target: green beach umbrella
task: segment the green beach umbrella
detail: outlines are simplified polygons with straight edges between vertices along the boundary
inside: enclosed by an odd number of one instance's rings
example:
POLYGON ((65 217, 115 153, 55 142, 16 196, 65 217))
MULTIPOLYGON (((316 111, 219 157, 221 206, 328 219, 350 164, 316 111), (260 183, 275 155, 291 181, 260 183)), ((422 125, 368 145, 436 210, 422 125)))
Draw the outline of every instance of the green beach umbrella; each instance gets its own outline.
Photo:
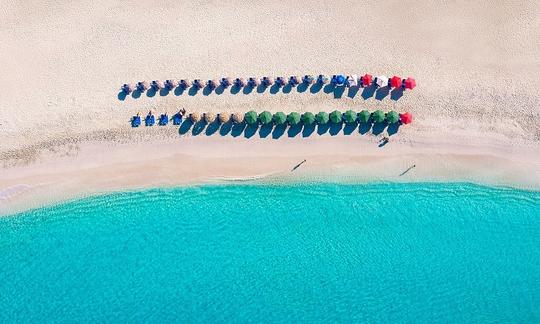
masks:
POLYGON ((302 116, 302 118, 301 118, 304 125, 310 125, 314 123, 315 121, 315 117, 313 113, 309 112, 305 112, 302 116))
POLYGON ((257 123, 258 119, 257 113, 254 111, 250 111, 245 114, 245 120, 248 124, 252 125, 257 123))
POLYGON ((362 110, 359 114, 359 120, 364 123, 368 123, 371 117, 371 113, 370 112, 366 110, 362 110))
POLYGON ((385 118, 385 114, 384 112, 380 110, 375 110, 377 111, 373 112, 372 117, 375 123, 380 123, 384 122, 385 118))
POLYGON ((317 112, 316 119, 317 123, 323 125, 328 123, 329 119, 329 114, 325 112, 319 112, 318 114, 317 112))
POLYGON ((351 124, 356 122, 357 116, 356 112, 355 112, 351 110, 347 110, 344 114, 344 118, 345 122, 351 124))
POLYGON ((336 111, 331 112, 329 116, 329 118, 332 123, 341 123, 342 121, 342 113, 340 111, 334 110, 336 111))
POLYGON ((278 112, 274 114, 273 119, 274 123, 277 125, 282 125, 286 123, 287 119, 286 115, 282 112, 278 112))
POLYGON ((288 114, 287 118, 287 122, 291 125, 296 125, 300 122, 301 118, 299 114, 295 112, 292 112, 288 114))
POLYGON ((272 122, 272 115, 271 113, 267 111, 263 111, 259 116, 259 121, 260 119, 261 123, 265 125, 268 124, 272 122))
POLYGON ((391 111, 386 114, 386 119, 389 124, 393 124, 398 122, 399 121, 399 117, 398 113, 394 111, 391 111))

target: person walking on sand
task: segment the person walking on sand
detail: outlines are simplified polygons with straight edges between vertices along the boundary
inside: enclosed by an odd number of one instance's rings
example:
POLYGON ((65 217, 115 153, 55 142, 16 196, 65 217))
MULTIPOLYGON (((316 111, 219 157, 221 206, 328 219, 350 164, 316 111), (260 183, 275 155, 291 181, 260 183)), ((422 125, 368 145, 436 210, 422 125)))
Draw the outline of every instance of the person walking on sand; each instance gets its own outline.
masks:
POLYGON ((305 159, 302 161, 294 167, 291 171, 292 172, 294 171, 304 163, 308 161, 305 159))

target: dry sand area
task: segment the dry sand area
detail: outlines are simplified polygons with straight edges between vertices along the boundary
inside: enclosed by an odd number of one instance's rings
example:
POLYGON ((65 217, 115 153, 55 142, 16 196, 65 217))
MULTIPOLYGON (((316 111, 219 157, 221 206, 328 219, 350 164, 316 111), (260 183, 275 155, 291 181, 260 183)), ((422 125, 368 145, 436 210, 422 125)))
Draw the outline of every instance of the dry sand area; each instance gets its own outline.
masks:
MULTIPOLYGON (((508 160, 507 165, 528 169, 529 186, 540 187, 540 100, 536 85, 540 69, 540 2, 532 1, 345 1, 338 2, 300 1, 21 1, 7 0, 0 2, 0 67, 0 158, 4 166, 0 171, 0 189, 12 193, 17 185, 33 187, 44 174, 57 176, 47 180, 47 187, 63 187, 63 165, 86 165, 89 159, 108 163, 78 170, 83 176, 78 187, 89 185, 95 168, 121 171, 130 166, 117 164, 142 153, 142 147, 165 142, 175 152, 185 145, 184 156, 198 157, 197 145, 182 143, 188 139, 171 125, 158 130, 145 128, 131 129, 129 119, 138 112, 174 113, 183 107, 189 111, 243 112, 251 109, 288 112, 375 109, 409 111, 415 115, 414 123, 399 130, 390 144, 395 152, 471 157, 471 175, 481 164, 483 151, 486 163, 493 157, 508 160), (293 90, 289 93, 230 93, 203 95, 175 94, 121 98, 118 87, 127 82, 172 78, 207 79, 227 76, 236 77, 350 73, 366 73, 416 77, 418 87, 397 99, 368 97, 347 90, 342 94, 293 90), (115 145, 122 146, 122 156, 113 157, 115 145)), ((384 158, 390 149, 370 150, 377 145, 373 135, 320 136, 315 133, 308 140, 299 136, 294 140, 253 137, 251 145, 239 144, 227 161, 239 165, 259 162, 242 158, 251 147, 265 141, 284 141, 284 145, 311 146, 313 150, 304 154, 320 157, 317 165, 347 164, 339 156, 355 155, 355 166, 362 165, 362 148, 366 147, 373 159, 384 158), (334 152, 334 157, 324 154, 325 147, 342 144, 350 136, 362 142, 347 152, 334 152)), ((184 176, 193 178, 248 177, 275 172, 275 165, 243 172, 231 171, 222 161, 185 169, 184 176)), ((232 137, 215 136, 195 135, 188 141, 211 146, 236 145, 232 137)), ((266 157, 280 156, 279 145, 266 144, 266 157)), ((435 169, 445 174, 444 167, 426 167, 426 178, 437 178, 435 169)), ((129 181, 114 180, 120 185, 132 185, 129 181)), ((300 156, 290 153, 291 162, 300 156)), ((435 159, 424 158, 426 165, 435 159)), ((154 165, 160 165, 156 154, 154 165)), ((502 173, 494 169, 497 178, 502 173)))

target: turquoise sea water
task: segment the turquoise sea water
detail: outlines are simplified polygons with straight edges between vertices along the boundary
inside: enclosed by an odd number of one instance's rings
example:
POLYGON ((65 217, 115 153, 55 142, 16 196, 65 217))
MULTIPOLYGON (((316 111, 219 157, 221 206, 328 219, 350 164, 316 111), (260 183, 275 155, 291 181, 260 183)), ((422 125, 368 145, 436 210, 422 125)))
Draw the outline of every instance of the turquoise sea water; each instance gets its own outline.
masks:
POLYGON ((490 188, 466 184, 383 184, 355 185, 314 183, 282 185, 237 185, 207 186, 125 193, 95 197, 0 218, 0 322, 283 322, 534 322, 540 322, 540 192, 490 188))

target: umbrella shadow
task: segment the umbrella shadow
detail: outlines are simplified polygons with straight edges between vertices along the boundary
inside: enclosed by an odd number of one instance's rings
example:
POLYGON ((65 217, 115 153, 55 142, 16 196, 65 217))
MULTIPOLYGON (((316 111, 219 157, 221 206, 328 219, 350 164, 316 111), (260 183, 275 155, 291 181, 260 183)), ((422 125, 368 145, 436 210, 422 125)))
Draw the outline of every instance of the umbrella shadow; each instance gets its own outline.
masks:
POLYGON ((272 132, 272 137, 273 139, 277 139, 281 137, 285 132, 287 126, 285 125, 287 124, 283 124, 281 125, 276 125, 272 132))
POLYGON ((366 100, 374 96, 375 93, 377 88, 375 84, 370 85, 370 86, 363 88, 362 95, 361 95, 364 100, 366 100))
POLYGON ((387 130, 388 135, 391 136, 395 134, 399 131, 400 124, 398 123, 392 123, 394 124, 389 124, 387 130))
POLYGON ((302 126, 301 124, 298 124, 290 126, 287 132, 288 137, 294 137, 298 135, 302 130, 302 126))
POLYGON ((208 96, 212 93, 213 89, 210 86, 206 85, 203 89, 202 93, 203 93, 204 96, 208 96))
POLYGON ((222 136, 226 136, 227 135, 231 132, 233 124, 232 121, 228 121, 228 122, 222 124, 219 130, 219 134, 222 136))
POLYGON ((262 125, 259 130, 259 137, 264 138, 268 137, 272 132, 273 126, 270 122, 269 124, 262 125))
POLYGON ((180 96, 184 93, 185 89, 184 87, 180 86, 179 86, 175 88, 174 93, 175 96, 180 96))
POLYGON ((316 126, 315 124, 310 124, 312 125, 304 125, 302 132, 302 137, 306 138, 307 137, 311 136, 315 130, 316 126))
POLYGON ((347 97, 348 96, 350 98, 354 98, 357 94, 360 88, 358 87, 360 86, 351 86, 348 91, 347 97))
POLYGON ((327 124, 319 124, 317 127, 317 133, 318 135, 322 135, 328 132, 330 126, 327 122, 327 124))
POLYGON ((359 126, 359 133, 363 135, 367 133, 371 130, 372 126, 372 123, 370 122, 367 123, 361 122, 359 126))
POLYGON ((234 95, 239 93, 241 89, 242 88, 237 85, 233 85, 232 87, 231 85, 230 93, 234 95))
POLYGON ((291 92, 292 90, 292 86, 291 84, 287 84, 283 87, 282 92, 286 94, 287 94, 291 92))
POLYGON ((404 89, 400 87, 392 90, 390 96, 391 100, 397 101, 398 100, 403 96, 404 90, 404 89))
POLYGON ((357 123, 345 123, 343 130, 344 135, 350 135, 355 131, 357 127, 357 123))
POLYGON ((309 85, 308 83, 304 82, 300 84, 297 87, 297 92, 302 93, 306 91, 308 89, 309 85))
POLYGON ((198 122, 197 122, 193 125, 192 134, 192 135, 196 136, 202 133, 206 125, 206 122, 202 120, 198 122))
POLYGON ((386 97, 388 96, 389 92, 389 88, 385 86, 386 87, 381 87, 376 90, 375 99, 378 100, 382 100, 386 97))
POLYGON ((387 125, 386 121, 381 123, 374 123, 372 127, 372 134, 375 135, 380 135, 385 129, 387 125))
POLYGON ((248 85, 244 87, 243 92, 244 95, 250 94, 253 90, 254 88, 252 86, 248 85))
POLYGON ((327 94, 329 94, 333 92, 334 92, 335 88, 335 85, 330 83, 330 84, 325 85, 323 88, 323 92, 327 94))
POLYGON ((271 86, 270 91, 271 94, 277 94, 279 92, 280 88, 280 86, 275 83, 275 84, 271 86))
POLYGON ((339 134, 343 126, 343 124, 341 123, 331 123, 330 127, 329 128, 329 133, 331 136, 335 136, 335 135, 339 134))
POLYGON ((338 86, 340 87, 335 87, 333 93, 334 91, 334 99, 337 99, 342 98, 343 95, 345 91, 346 86, 338 86))
POLYGON ((267 86, 266 86, 262 84, 261 84, 257 86, 256 91, 258 93, 264 93, 266 90, 267 86))
POLYGON ((219 130, 220 126, 220 125, 219 121, 216 120, 211 123, 207 125, 205 133, 208 136, 210 136, 214 134, 219 130))
POLYGON ((156 90, 153 88, 149 88, 146 92, 146 96, 149 97, 154 97, 156 94, 156 90))
POLYGON ((161 96, 167 96, 169 94, 170 90, 167 88, 162 88, 164 89, 160 89, 159 94, 161 96))
POLYGON ((120 91, 118 94, 117 98, 119 99, 117 100, 123 101, 125 100, 127 96, 125 92, 124 91, 120 91))
POLYGON ((240 136, 243 133, 245 128, 246 128, 246 124, 244 123, 236 123, 238 124, 233 124, 231 128, 231 136, 236 137, 240 136))
POLYGON ((142 93, 140 92, 142 91, 136 90, 134 92, 133 90, 131 97, 132 95, 132 98, 136 99, 140 98, 142 93))
POLYGON ((310 92, 311 94, 315 94, 317 93, 323 88, 323 84, 319 82, 318 82, 314 84, 310 87, 310 92))
POLYGON ((216 90, 214 90, 217 95, 219 95, 223 94, 223 93, 225 89, 222 85, 219 85, 219 86, 214 89, 216 90))
POLYGON ((199 88, 195 86, 193 86, 189 89, 188 94, 189 96, 193 96, 197 95, 197 94, 199 90, 199 88))
POLYGON ((179 129, 179 134, 182 135, 183 135, 189 132, 189 131, 193 125, 193 122, 188 118, 187 120, 186 118, 180 126, 179 129))
POLYGON ((253 137, 256 133, 258 129, 258 124, 252 124, 247 126, 244 131, 244 136, 245 138, 249 138, 253 137))

